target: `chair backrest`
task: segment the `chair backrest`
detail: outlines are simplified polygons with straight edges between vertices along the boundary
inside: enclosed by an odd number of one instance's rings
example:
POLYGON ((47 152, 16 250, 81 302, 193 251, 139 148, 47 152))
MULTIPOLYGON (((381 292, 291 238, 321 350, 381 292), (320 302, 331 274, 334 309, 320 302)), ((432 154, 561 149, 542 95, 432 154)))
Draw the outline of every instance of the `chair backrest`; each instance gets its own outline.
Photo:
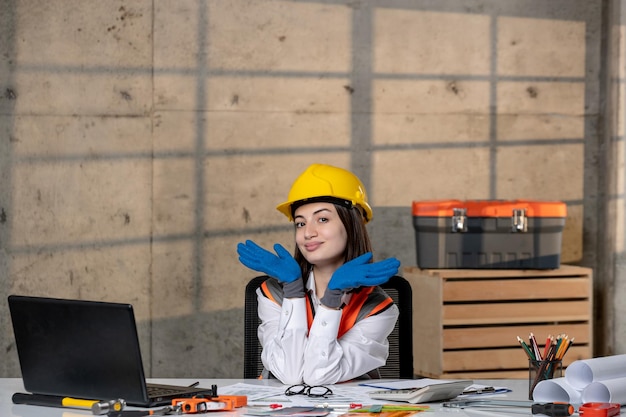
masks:
POLYGON ((258 338, 257 330, 260 323, 257 310, 258 304, 256 293, 256 289, 269 277, 265 275, 263 276, 258 276, 250 280, 245 289, 244 320, 244 378, 249 379, 258 378, 261 374, 263 367, 261 356, 262 347, 258 338))
MULTIPOLYGON (((393 276, 389 281, 381 286, 393 300, 398 307, 400 312, 399 317, 393 330, 388 338, 389 344, 389 356, 385 365, 379 369, 381 378, 414 378, 413 362, 412 311, 412 289, 408 281, 400 276, 393 276)), ((261 360, 261 345, 258 339, 257 330, 260 323, 257 311, 258 306, 256 294, 256 290, 268 277, 264 275, 255 277, 246 285, 245 292, 244 319, 244 378, 256 378, 261 374, 263 367, 261 360)))

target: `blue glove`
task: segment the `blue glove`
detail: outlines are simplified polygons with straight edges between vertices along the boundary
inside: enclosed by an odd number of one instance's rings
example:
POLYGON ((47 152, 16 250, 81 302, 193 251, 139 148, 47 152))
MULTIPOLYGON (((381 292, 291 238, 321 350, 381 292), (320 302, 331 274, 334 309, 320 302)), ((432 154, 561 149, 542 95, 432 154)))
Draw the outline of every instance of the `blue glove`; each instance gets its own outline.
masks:
POLYGON ((346 291, 363 286, 373 286, 380 285, 388 281, 390 277, 398 273, 400 262, 394 258, 389 258, 379 262, 369 263, 372 258, 372 253, 368 252, 344 264, 335 271, 330 280, 328 286, 329 289, 346 291))
POLYGON ((341 303, 341 298, 344 293, 352 289, 363 286, 373 286, 380 285, 388 281, 390 277, 398 273, 400 262, 394 258, 389 258, 379 262, 369 263, 372 258, 372 254, 368 252, 344 264, 336 270, 330 280, 324 295, 320 301, 326 306, 330 308, 338 308, 341 303))
POLYGON ((301 270, 299 265, 289 252, 280 244, 275 244, 274 247, 276 254, 262 248, 250 240, 248 240, 244 243, 239 243, 237 247, 237 251, 239 255, 239 261, 244 265, 249 268, 266 274, 277 279, 283 283, 289 283, 301 278, 301 270))

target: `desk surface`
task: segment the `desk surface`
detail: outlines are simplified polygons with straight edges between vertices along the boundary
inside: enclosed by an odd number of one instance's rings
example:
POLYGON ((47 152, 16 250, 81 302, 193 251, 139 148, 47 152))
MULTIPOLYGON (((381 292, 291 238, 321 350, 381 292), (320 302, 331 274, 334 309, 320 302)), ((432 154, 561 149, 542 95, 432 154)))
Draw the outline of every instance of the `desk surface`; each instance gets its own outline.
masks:
MULTIPOLYGON (((92 416, 91 411, 71 408, 56 408, 13 404, 11 398, 14 392, 25 392, 21 378, 0 378, 0 417, 77 417, 92 416)), ((440 404, 434 403, 430 407, 434 410, 423 415, 427 417, 443 416, 452 417, 475 417, 531 415, 530 410, 522 409, 512 410, 518 412, 509 414, 499 411, 495 413, 476 408, 463 410, 448 408, 442 408, 440 404)), ((528 385, 527 380, 476 380, 475 383, 493 386, 504 386, 513 390, 513 392, 493 398, 512 400, 526 400, 528 385)), ((255 380, 231 379, 202 379, 198 380, 186 379, 150 379, 151 382, 179 385, 188 385, 199 380, 199 386, 208 387, 217 383, 218 388, 242 382, 254 384, 262 382, 255 380)), ((244 415, 245 409, 238 409, 238 412, 215 412, 207 413, 215 417, 239 417, 244 415)), ((332 417, 345 412, 328 414, 332 417)), ((262 384, 267 385, 269 381, 265 380, 262 384)), ((272 383, 281 386, 276 381, 272 383)))

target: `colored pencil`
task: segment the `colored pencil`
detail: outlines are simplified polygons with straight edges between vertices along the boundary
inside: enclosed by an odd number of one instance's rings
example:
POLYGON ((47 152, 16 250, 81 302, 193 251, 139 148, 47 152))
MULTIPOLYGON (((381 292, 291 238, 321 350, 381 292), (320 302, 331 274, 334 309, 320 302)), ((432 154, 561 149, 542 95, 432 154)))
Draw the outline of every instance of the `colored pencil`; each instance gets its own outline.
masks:
POLYGON ((542 358, 538 346, 536 339, 533 333, 531 332, 529 336, 529 341, 534 353, 534 355, 537 360, 541 360, 542 358))
POLYGON ((549 335, 546 339, 546 341, 542 358, 547 358, 547 354, 553 338, 552 339, 552 335, 549 335))
POLYGON ((534 360, 536 359, 530 349, 524 341, 524 340, 517 336, 518 343, 521 345, 529 359, 534 360))

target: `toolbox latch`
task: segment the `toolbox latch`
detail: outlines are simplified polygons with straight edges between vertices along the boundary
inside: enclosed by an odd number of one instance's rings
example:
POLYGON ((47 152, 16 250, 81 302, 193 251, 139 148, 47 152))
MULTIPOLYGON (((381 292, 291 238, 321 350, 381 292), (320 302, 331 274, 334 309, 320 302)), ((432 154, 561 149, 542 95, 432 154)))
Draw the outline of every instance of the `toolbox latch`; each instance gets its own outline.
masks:
POLYGON ((464 208, 453 208, 452 225, 451 230, 453 233, 460 232, 467 232, 467 214, 466 216, 467 210, 464 208))
POLYGON ((527 232, 527 224, 526 209, 513 209, 512 218, 512 224, 511 231, 515 233, 518 232, 527 232))

